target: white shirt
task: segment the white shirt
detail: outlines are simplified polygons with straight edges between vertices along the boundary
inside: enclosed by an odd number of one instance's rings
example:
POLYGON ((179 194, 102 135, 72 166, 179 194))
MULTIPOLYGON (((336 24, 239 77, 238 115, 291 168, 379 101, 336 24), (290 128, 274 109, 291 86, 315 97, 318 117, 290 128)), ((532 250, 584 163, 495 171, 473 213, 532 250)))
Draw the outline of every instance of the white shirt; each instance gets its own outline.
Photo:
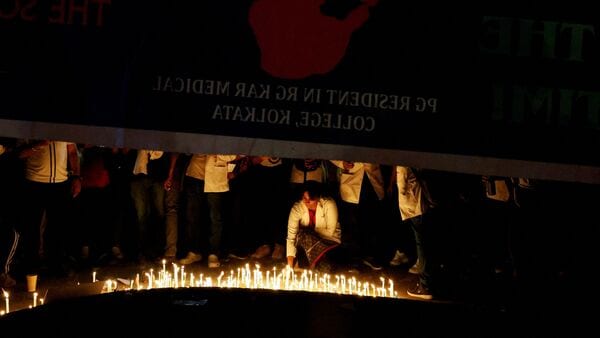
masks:
POLYGON ((68 178, 68 172, 67 168, 68 158, 68 151, 67 146, 73 142, 51 141, 47 145, 39 147, 33 154, 26 159, 25 168, 25 176, 27 180, 43 183, 60 183, 65 182, 68 178))
POLYGON ((294 165, 292 165, 290 181, 292 183, 302 184, 306 181, 315 181, 323 183, 324 179, 324 174, 323 169, 320 164, 315 170, 306 172, 306 180, 305 179, 305 172, 299 169, 294 165))
POLYGON ((204 180, 204 192, 225 192, 229 191, 229 187, 227 175, 229 168, 228 163, 236 159, 237 155, 212 155, 194 154, 191 159, 186 171, 186 175, 200 180, 204 180))
POLYGON ((163 151, 140 149, 142 150, 138 150, 136 160, 134 166, 133 173, 134 175, 141 174, 148 174, 147 167, 149 160, 155 160, 161 158, 163 154, 163 151))
MULTIPOLYGON (((352 169, 342 171, 339 178, 340 186, 340 195, 342 200, 349 203, 357 204, 359 203, 362 184, 363 179, 366 174, 377 195, 379 200, 383 199, 385 195, 383 176, 381 172, 379 164, 364 163, 358 162, 353 162, 354 164, 352 169)), ((330 161, 339 168, 344 169, 343 161, 334 161, 330 161)))
MULTIPOLYGON (((337 243, 341 243, 341 228, 338 219, 338 213, 337 206, 334 200, 330 198, 321 198, 318 203, 315 215, 315 232, 320 236, 325 239, 333 241, 337 243)), ((300 226, 308 226, 310 221, 308 208, 302 201, 298 201, 293 206, 290 212, 288 223, 288 232, 286 244, 287 256, 296 256, 296 250, 295 243, 297 234, 300 226)))

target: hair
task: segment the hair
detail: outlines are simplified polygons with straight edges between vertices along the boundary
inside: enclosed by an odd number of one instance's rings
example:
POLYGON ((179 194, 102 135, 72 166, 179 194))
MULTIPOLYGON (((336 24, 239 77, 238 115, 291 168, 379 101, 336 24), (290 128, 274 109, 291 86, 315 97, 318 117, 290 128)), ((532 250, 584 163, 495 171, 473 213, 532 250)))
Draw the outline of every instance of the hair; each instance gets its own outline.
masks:
POLYGON ((318 199, 322 197, 322 184, 319 182, 310 180, 305 182, 303 188, 303 192, 307 192, 310 199, 314 200, 318 199))

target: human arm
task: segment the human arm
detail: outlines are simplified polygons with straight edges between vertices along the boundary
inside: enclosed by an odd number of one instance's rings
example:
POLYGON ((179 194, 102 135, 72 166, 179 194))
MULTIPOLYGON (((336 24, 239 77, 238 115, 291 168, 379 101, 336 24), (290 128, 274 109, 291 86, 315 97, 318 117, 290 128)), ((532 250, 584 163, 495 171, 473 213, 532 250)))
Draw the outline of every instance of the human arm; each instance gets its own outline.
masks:
POLYGON ((167 191, 171 190, 173 187, 173 180, 174 172, 178 157, 179 157, 179 153, 171 153, 170 156, 170 162, 169 166, 168 175, 163 185, 164 189, 167 191))
POLYGON ((296 238, 298 231, 302 215, 302 204, 297 201, 292 208, 288 220, 288 232, 286 242, 286 253, 288 265, 292 266, 297 252, 295 244, 296 238))
POLYGON ((80 161, 78 152, 76 144, 72 143, 67 143, 67 150, 69 166, 71 174, 71 188, 72 196, 74 197, 78 196, 81 190, 82 181, 80 174, 80 161))

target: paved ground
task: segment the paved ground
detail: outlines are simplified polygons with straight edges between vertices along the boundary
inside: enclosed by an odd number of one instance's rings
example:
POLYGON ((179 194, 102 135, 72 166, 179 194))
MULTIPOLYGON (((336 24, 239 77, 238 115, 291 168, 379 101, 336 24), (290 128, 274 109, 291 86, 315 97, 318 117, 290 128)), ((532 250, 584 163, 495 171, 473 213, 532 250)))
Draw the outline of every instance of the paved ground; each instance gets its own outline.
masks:
MULTIPOLYGON (((447 280, 446 294, 429 301, 411 298, 405 292, 416 280, 416 276, 407 273, 408 266, 396 268, 387 267, 380 271, 375 272, 366 267, 346 267, 344 274, 347 279, 354 277, 358 280, 378 284, 381 277, 393 280, 398 298, 379 298, 316 293, 205 287, 197 288, 160 289, 103 293, 104 279, 120 279, 118 290, 124 290, 135 276, 152 268, 155 272, 162 269, 161 263, 157 262, 143 266, 130 263, 83 268, 67 277, 59 278, 38 277, 38 296, 46 300, 44 306, 28 309, 33 301, 33 295, 27 292, 24 277, 10 293, 11 314, 0 317, 0 327, 21 330, 23 335, 40 334, 65 337, 76 336, 92 328, 97 334, 128 335, 185 334, 219 330, 217 336, 239 337, 245 335, 267 337, 325 337, 404 336, 408 337, 449 336, 555 336, 568 332, 572 337, 574 330, 593 322, 572 317, 586 313, 580 303, 561 289, 544 289, 535 293, 515 294, 512 289, 513 283, 484 277, 467 279, 461 277, 447 280), (93 271, 100 282, 92 283, 93 271)), ((186 272, 217 278, 222 271, 226 274, 248 264, 254 269, 254 261, 229 260, 219 269, 207 269, 205 261, 186 267, 186 272)), ((282 268, 281 262, 261 261, 263 271, 282 268)))
MULTIPOLYGON (((105 281, 109 279, 118 281, 118 290, 123 290, 129 287, 128 283, 135 281, 137 275, 141 276, 141 282, 144 283, 144 276, 151 268, 155 273, 162 269, 162 264, 158 262, 146 263, 142 265, 128 262, 117 264, 85 267, 72 271, 68 276, 58 277, 38 276, 37 289, 37 305, 40 305, 40 297, 46 304, 62 299, 106 292, 105 281), (94 285, 92 282, 95 275, 97 281, 94 285)), ((398 267, 387 267, 377 272, 365 266, 347 267, 336 272, 348 279, 355 278, 363 283, 368 282, 380 286, 382 276, 386 283, 386 287, 389 287, 389 280, 393 281, 393 286, 398 298, 412 299, 406 293, 406 289, 414 284, 417 279, 415 275, 407 273, 408 266, 398 267)), ((244 268, 248 263, 251 270, 256 270, 256 264, 261 265, 260 269, 266 273, 274 268, 279 271, 286 266, 282 263, 264 259, 260 261, 231 259, 223 262, 219 269, 208 269, 205 260, 185 267, 189 284, 189 274, 193 273, 196 279, 202 274, 204 278, 211 276, 214 282, 223 271, 227 276, 233 270, 236 275, 238 268, 244 268)), ((9 290, 10 304, 10 311, 27 310, 33 303, 34 294, 27 291, 25 277, 20 277, 17 286, 9 290)), ((166 264, 166 269, 172 272, 172 265, 166 264)))

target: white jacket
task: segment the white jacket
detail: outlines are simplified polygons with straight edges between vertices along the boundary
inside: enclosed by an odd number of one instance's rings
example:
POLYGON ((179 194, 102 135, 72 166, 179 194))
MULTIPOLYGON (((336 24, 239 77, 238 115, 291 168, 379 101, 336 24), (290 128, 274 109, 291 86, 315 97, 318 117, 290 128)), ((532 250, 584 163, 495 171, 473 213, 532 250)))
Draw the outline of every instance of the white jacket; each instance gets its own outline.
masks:
POLYGON ((408 167, 396 166, 396 179, 398 190, 398 196, 399 208, 402 220, 406 220, 412 218, 422 215, 426 210, 426 204, 423 199, 422 192, 422 188, 412 169, 408 167))
MULTIPOLYGON (((370 181, 377 195, 379 200, 383 199, 385 194, 383 177, 380 168, 379 164, 364 163, 358 162, 354 162, 354 168, 347 170, 343 170, 339 178, 340 184, 340 195, 342 200, 349 203, 358 204, 359 202, 362 183, 365 173, 370 181)), ((330 161, 339 168, 344 169, 343 161, 334 161, 330 161)))
MULTIPOLYGON (((341 243, 341 228, 338 219, 338 213, 337 206, 334 200, 330 198, 321 198, 318 203, 315 216, 316 220, 315 225, 315 232, 320 236, 325 239, 333 241, 337 243, 341 243)), ((287 248, 287 252, 286 256, 296 256, 296 251, 295 243, 297 234, 300 226, 309 226, 309 212, 307 207, 302 201, 298 201, 293 206, 290 212, 288 223, 287 248)))
POLYGON ((68 147, 71 145, 75 146, 73 142, 51 141, 49 144, 42 147, 31 156, 26 159, 25 164, 25 178, 30 181, 44 183, 61 183, 67 181, 68 177, 68 147))

